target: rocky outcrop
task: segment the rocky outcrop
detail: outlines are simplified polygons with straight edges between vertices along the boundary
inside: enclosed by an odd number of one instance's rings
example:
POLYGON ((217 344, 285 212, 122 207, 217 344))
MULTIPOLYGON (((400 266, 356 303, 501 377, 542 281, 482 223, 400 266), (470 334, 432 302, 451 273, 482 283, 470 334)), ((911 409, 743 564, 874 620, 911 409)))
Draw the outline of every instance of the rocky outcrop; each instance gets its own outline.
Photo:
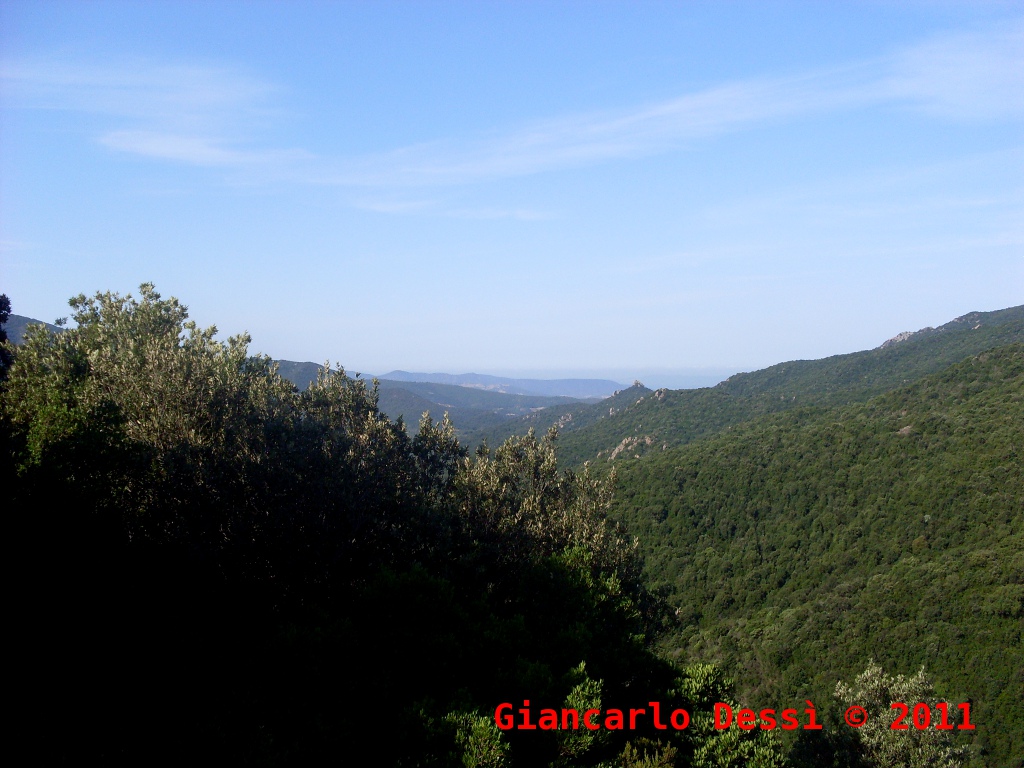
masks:
POLYGON ((935 330, 931 327, 927 327, 916 332, 906 331, 898 334, 882 343, 879 348, 884 349, 912 338, 920 334, 935 330))

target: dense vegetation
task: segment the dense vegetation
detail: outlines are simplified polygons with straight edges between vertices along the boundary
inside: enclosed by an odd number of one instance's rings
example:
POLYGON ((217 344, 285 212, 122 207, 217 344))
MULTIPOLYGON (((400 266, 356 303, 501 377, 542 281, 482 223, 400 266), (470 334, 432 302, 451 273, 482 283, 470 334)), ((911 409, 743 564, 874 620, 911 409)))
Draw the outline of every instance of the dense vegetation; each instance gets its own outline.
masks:
POLYGON ((551 438, 521 437, 469 456, 447 424, 423 420, 414 436, 378 411, 375 391, 363 381, 325 373, 302 393, 282 378, 269 358, 249 355, 244 335, 217 342, 214 331, 188 323, 185 308, 144 285, 139 300, 110 293, 73 299, 75 327, 60 333, 34 326, 19 347, 0 394, 5 507, 17 511, 22 576, 29 583, 14 630, 32 682, 21 705, 40 732, 27 739, 33 762, 133 764, 203 762, 304 765, 328 760, 378 765, 538 766, 783 764, 778 745, 765 734, 711 729, 709 707, 730 694, 727 680, 705 665, 680 672, 649 649, 660 609, 641 583, 635 545, 605 520, 609 489, 586 473, 558 472, 551 438), (627 707, 656 700, 694 712, 693 727, 667 735, 655 730, 500 731, 493 720, 496 704, 528 699, 536 706, 627 707))
MULTIPOLYGON (((904 345, 901 369, 883 349, 866 370, 857 359, 822 361, 823 395, 809 378, 754 374, 693 395, 629 387, 594 409, 572 408, 578 436, 653 408, 683 448, 660 447, 641 461, 617 462, 619 479, 557 468, 554 431, 541 439, 532 432, 468 452, 449 423, 422 419, 416 432, 382 414, 377 386, 326 370, 300 392, 267 357, 249 355, 245 335, 218 342, 214 331, 189 324, 184 306, 144 285, 139 300, 110 293, 72 299, 74 328, 31 327, 19 347, 0 346, 0 482, 16 523, 25 582, 13 631, 33 680, 22 707, 31 714, 35 763, 178 763, 195 760, 274 765, 336 761, 399 766, 850 766, 961 766, 969 753, 942 731, 892 736, 882 721, 892 699, 973 701, 978 728, 969 758, 986 766, 1008 764, 1021 750, 1024 485, 1019 464, 1024 411, 1024 345, 1004 345, 921 379, 935 360, 974 344, 992 313, 926 354, 904 345), (687 730, 632 729, 502 731, 494 719, 498 703, 545 708, 684 707, 694 716, 687 730), (736 698, 748 706, 801 709, 806 697, 818 702, 826 730, 789 732, 713 728, 712 705, 736 698), (860 732, 836 723, 837 713, 851 701, 870 707, 873 725, 860 732), (869 400, 875 389, 909 377, 918 382, 869 400)), ((993 321, 992 339, 1015 341, 1012 310, 993 321)), ((11 306, 0 296, 0 331, 11 306)))
POLYGON ((770 703, 787 697, 825 699, 840 678, 850 679, 870 656, 889 668, 912 673, 925 664, 942 692, 955 701, 973 701, 979 728, 974 744, 983 765, 1008 765, 1024 752, 1024 472, 1024 345, 1012 344, 986 352, 869 402, 835 409, 804 407, 739 426, 720 436, 622 465, 616 514, 640 537, 647 560, 648 579, 676 607, 677 625, 664 642, 669 652, 719 662, 735 672, 743 696, 770 703))

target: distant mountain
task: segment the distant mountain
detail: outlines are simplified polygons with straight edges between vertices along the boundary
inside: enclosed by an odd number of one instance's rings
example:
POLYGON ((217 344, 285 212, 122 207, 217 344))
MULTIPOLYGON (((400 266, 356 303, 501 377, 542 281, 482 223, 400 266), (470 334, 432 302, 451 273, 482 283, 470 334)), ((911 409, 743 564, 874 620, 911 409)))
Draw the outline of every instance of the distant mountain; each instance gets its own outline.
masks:
POLYGON ((478 389, 458 385, 405 381, 397 381, 379 378, 381 392, 396 389, 405 389, 444 407, 482 409, 509 416, 518 416, 534 412, 552 406, 570 406, 580 403, 578 399, 562 396, 549 396, 525 395, 478 389))
POLYGON ((859 402, 910 383, 973 355, 1005 344, 1024 341, 1024 305, 992 312, 971 312, 940 327, 900 335, 875 349, 809 361, 791 361, 750 373, 738 374, 713 387, 693 390, 649 390, 637 387, 623 391, 631 401, 611 409, 605 402, 592 406, 578 405, 565 409, 552 408, 472 434, 472 443, 484 439, 493 444, 534 427, 539 432, 558 425, 560 459, 569 464, 635 458, 715 434, 756 417, 807 405, 838 405, 859 402))
MULTIPOLYGON (((403 418, 406 424, 414 428, 425 411, 434 419, 439 421, 447 412, 461 437, 494 428, 505 421, 555 406, 562 408, 572 407, 583 401, 568 397, 514 394, 451 384, 410 381, 399 381, 379 378, 379 409, 393 419, 403 418)), ((305 389, 317 376, 321 366, 311 362, 298 362, 278 360, 280 374, 301 389, 305 389)))
POLYGON ((319 364, 311 362, 299 362, 284 360, 276 360, 280 375, 292 383, 300 390, 305 390, 311 383, 315 381, 322 366, 319 364))
POLYGON ((567 397, 537 396, 510 394, 461 386, 433 383, 393 381, 379 378, 379 409, 393 419, 401 418, 414 428, 425 411, 435 420, 440 420, 447 412, 461 438, 466 438, 471 432, 489 429, 509 420, 554 406, 565 408, 581 402, 567 397))
POLYGON ((463 374, 427 373, 415 373, 397 370, 378 377, 387 380, 407 382, 420 382, 455 385, 511 394, 543 396, 562 396, 577 399, 601 399, 609 396, 614 392, 623 388, 623 385, 613 381, 600 379, 518 379, 471 373, 463 374))
MULTIPOLYGON (((636 381, 632 386, 615 392, 609 397, 597 403, 582 401, 563 407, 553 407, 469 433, 464 437, 471 446, 484 441, 491 445, 499 445, 512 435, 523 434, 530 429, 542 435, 554 426, 563 435, 583 431, 636 405, 653 391, 636 381)), ((577 464, 575 455, 567 458, 560 446, 560 459, 577 464)))
POLYGON ((1024 305, 991 312, 973 312, 953 320, 940 327, 901 333, 874 349, 817 360, 782 363, 754 373, 737 374, 716 386, 723 391, 738 396, 774 396, 797 399, 811 397, 822 403, 841 403, 872 396, 911 382, 986 349, 1024 340, 1024 305))
POLYGON ((45 326, 52 331, 59 331, 63 330, 59 326, 19 315, 11 314, 8 319, 8 321, 4 326, 10 340, 15 344, 21 344, 28 326, 31 324, 40 324, 45 326))

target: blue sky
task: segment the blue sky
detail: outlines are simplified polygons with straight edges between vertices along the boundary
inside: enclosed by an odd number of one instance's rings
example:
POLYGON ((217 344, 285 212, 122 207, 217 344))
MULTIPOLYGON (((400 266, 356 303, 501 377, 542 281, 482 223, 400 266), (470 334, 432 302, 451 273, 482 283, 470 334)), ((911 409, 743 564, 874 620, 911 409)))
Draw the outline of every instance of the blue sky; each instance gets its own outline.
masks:
POLYGON ((413 370, 599 376, 672 385, 695 369, 738 370, 874 347, 893 334, 1024 301, 1024 10, 1016 3, 459 3, 11 2, 0 5, 0 285, 17 313, 48 320, 67 314, 68 297, 104 289, 130 293, 146 280, 189 305, 193 319, 227 333, 251 332, 254 350, 288 360, 338 361, 351 371, 413 370))

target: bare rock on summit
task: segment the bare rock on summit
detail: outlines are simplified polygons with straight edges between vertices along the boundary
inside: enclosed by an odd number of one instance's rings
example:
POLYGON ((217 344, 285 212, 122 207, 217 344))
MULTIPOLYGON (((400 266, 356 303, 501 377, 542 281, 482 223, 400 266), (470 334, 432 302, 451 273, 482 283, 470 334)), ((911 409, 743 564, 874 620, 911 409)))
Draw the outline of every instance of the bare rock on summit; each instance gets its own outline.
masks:
POLYGON ((882 343, 879 348, 884 349, 909 339, 919 334, 935 330, 931 327, 927 327, 916 332, 906 331, 900 333, 882 343))

